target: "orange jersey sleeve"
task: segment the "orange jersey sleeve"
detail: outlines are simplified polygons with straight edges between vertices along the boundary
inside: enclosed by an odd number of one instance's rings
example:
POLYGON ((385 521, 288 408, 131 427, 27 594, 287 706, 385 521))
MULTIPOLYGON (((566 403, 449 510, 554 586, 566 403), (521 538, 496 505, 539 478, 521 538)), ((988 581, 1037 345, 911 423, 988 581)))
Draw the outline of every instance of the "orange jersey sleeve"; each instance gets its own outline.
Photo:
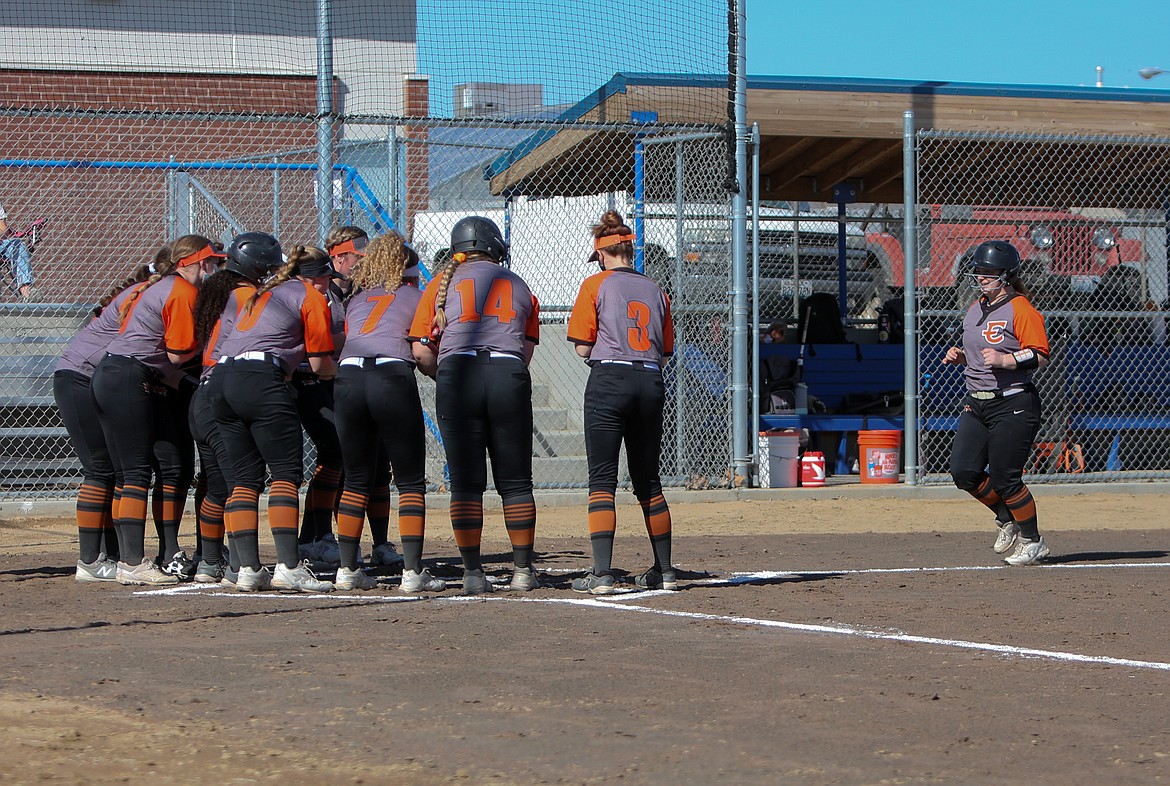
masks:
POLYGON ((179 355, 194 351, 197 347, 194 317, 194 305, 198 289, 185 279, 177 276, 162 311, 162 317, 165 328, 164 335, 164 344, 167 351, 179 355))
POLYGON ((525 335, 527 339, 535 344, 539 344, 540 333, 539 314, 540 311, 539 302, 536 296, 531 295, 532 309, 527 321, 525 329, 525 335))
POLYGON ((583 283, 580 288, 569 319, 567 334, 568 340, 576 344, 591 345, 596 342, 598 326, 597 301, 600 286, 607 276, 612 275, 611 270, 589 276, 583 283))
POLYGON ((1026 299, 1017 297, 1012 301, 1014 317, 1013 330, 1022 348, 1034 350, 1048 356, 1050 352, 1043 316, 1026 299))
POLYGON ((408 339, 415 340, 426 337, 430 337, 433 323, 436 313, 436 303, 438 290, 441 283, 442 276, 436 276, 427 286, 417 307, 410 328, 408 339))
POLYGON ((216 321, 215 325, 210 333, 207 344, 204 348, 202 359, 202 365, 206 368, 214 367, 217 363, 217 359, 213 354, 219 338, 222 321, 221 319, 216 321))
POLYGON ((332 317, 330 307, 325 297, 305 281, 306 294, 301 307, 301 315, 304 331, 305 350, 307 356, 319 356, 332 354, 335 348, 332 331, 332 317))
POLYGON ((669 297, 663 292, 664 304, 663 337, 663 356, 669 356, 673 354, 674 342, 674 329, 669 297))

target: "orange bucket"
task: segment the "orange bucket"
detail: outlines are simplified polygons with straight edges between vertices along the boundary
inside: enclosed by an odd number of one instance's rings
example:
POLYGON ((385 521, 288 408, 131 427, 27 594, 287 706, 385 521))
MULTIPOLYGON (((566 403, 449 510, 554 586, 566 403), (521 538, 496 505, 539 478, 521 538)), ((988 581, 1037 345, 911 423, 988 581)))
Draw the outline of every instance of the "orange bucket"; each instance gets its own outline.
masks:
POLYGON ((858 431, 859 462, 861 473, 861 483, 898 483, 901 461, 900 452, 902 432, 897 430, 858 431))

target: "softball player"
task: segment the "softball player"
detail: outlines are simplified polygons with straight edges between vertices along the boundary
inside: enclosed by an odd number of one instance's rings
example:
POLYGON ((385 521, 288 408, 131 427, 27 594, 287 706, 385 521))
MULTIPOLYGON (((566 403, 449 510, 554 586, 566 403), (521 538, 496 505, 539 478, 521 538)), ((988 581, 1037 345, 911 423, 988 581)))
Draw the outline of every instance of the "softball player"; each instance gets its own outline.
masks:
POLYGON ((303 452, 301 426, 288 377, 306 355, 314 373, 327 380, 335 375, 330 307, 314 281, 295 277, 313 266, 327 266, 328 258, 322 249, 298 247, 290 254, 288 262, 247 300, 222 344, 222 355, 211 377, 222 377, 209 390, 213 415, 230 461, 232 488, 225 507, 225 521, 241 563, 235 587, 239 591, 254 591, 271 588, 310 592, 331 592, 333 584, 315 578, 306 561, 298 563, 297 532, 303 452), (261 566, 258 539, 258 497, 264 486, 266 464, 271 474, 267 512, 279 560, 274 573, 261 566))
POLYGON ((531 563, 536 516, 532 479, 533 416, 528 365, 539 337, 539 304, 524 280, 502 265, 508 252, 498 227, 488 218, 474 216, 458 220, 451 232, 451 261, 427 288, 415 314, 409 335, 415 360, 423 373, 436 377, 436 407, 450 474, 450 512, 455 538, 464 563, 463 594, 479 594, 492 591, 481 564, 481 543, 483 520, 482 498, 487 485, 485 450, 491 461, 494 483, 502 499, 505 523, 513 549, 514 570, 509 589, 530 590, 539 585, 531 563))
POLYGON ((1042 316, 1027 300, 1028 291, 1018 276, 1021 261, 1016 248, 1006 241, 987 241, 975 250, 969 275, 982 294, 968 310, 963 323, 962 346, 948 348, 943 363, 963 365, 967 392, 952 450, 951 473, 957 487, 971 494, 995 513, 998 533, 993 547, 996 553, 1012 552, 1003 560, 1010 565, 1029 565, 1051 553, 1038 531, 1035 501, 1021 477, 1041 420, 1041 401, 1031 379, 1035 371, 1048 365, 1049 347, 1042 316))
POLYGON ((211 386, 221 383, 223 376, 211 374, 222 354, 219 350, 223 337, 231 333, 237 316, 250 297, 255 293, 260 281, 282 264, 281 250, 276 238, 266 233, 250 232, 239 235, 229 247, 224 269, 209 277, 201 287, 195 306, 196 334, 203 351, 203 367, 198 388, 191 403, 189 425, 199 452, 201 470, 206 482, 206 492, 198 504, 198 514, 201 558, 194 575, 196 583, 214 583, 226 581, 226 586, 234 586, 239 567, 238 558, 233 550, 226 565, 223 559, 224 525, 224 509, 230 490, 230 462, 211 409, 211 386))
POLYGON ((179 577, 162 571, 143 553, 147 495, 155 460, 164 500, 162 525, 165 542, 163 553, 187 560, 177 544, 179 518, 191 478, 192 467, 182 459, 177 448, 159 452, 155 442, 177 446, 190 437, 168 431, 186 430, 186 417, 177 425, 173 407, 168 408, 162 398, 175 395, 176 388, 166 386, 182 374, 177 368, 196 355, 197 347, 194 331, 193 307, 204 261, 220 256, 206 237, 188 234, 171 243, 169 269, 160 269, 122 304, 120 334, 108 345, 108 353, 94 371, 92 388, 102 429, 114 460, 115 476, 114 522, 119 537, 121 560, 118 564, 116 579, 122 584, 161 584, 177 582, 179 577))
MULTIPOLYGON (((398 566, 403 565, 403 558, 388 539, 391 495, 390 490, 390 461, 380 443, 377 452, 377 467, 368 495, 366 510, 373 546, 369 562, 375 565, 398 566)), ((342 303, 347 305, 355 287, 352 277, 357 263, 365 256, 370 240, 365 230, 355 226, 342 226, 332 231, 326 238, 325 245, 334 269, 342 277, 334 281, 331 291, 342 303)))
POLYGON ((336 583, 339 589, 371 589, 376 582, 357 568, 357 553, 370 492, 377 480, 380 447, 388 455, 399 494, 399 528, 405 558, 401 588, 404 592, 441 591, 447 586, 421 566, 425 523, 425 436, 422 410, 407 333, 422 295, 418 288, 418 258, 398 233, 391 233, 374 239, 354 277, 354 292, 346 311, 346 337, 335 390, 338 434, 347 448, 345 455, 345 485, 337 515, 341 561, 336 583))
POLYGON ((80 553, 76 568, 76 580, 84 582, 115 581, 119 550, 114 532, 111 507, 115 482, 115 470, 98 417, 91 387, 93 372, 120 328, 120 309, 151 275, 148 265, 143 265, 102 299, 94 310, 94 317, 68 344, 60 357, 53 376, 53 392, 60 416, 82 468, 83 476, 76 507, 80 553))
POLYGON ((679 589, 671 558, 671 514, 663 496, 659 473, 665 393, 661 370, 664 359, 673 352, 673 325, 668 297, 654 281, 632 269, 634 234, 616 211, 607 211, 593 228, 595 254, 591 257, 602 269, 583 282, 570 317, 567 336, 591 368, 584 398, 586 448, 589 468, 588 520, 594 563, 592 571, 570 584, 574 591, 592 594, 608 594, 616 591, 611 559, 616 526, 615 498, 620 448, 625 441, 628 467, 635 495, 641 505, 654 556, 654 565, 635 579, 637 586, 650 589, 679 589))

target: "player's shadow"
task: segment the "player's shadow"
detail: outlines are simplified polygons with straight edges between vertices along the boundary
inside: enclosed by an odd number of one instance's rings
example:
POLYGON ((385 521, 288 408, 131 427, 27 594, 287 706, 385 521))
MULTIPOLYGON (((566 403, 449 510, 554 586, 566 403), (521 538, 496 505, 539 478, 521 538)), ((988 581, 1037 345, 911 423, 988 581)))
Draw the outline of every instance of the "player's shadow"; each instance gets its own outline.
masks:
POLYGON ((758 586, 779 585, 840 579, 845 574, 837 572, 819 572, 815 573, 783 573, 777 576, 762 577, 746 576, 731 576, 724 582, 723 586, 758 586))
POLYGON ((59 566, 43 566, 38 567, 4 570, 0 571, 0 580, 7 579, 17 581, 24 581, 36 579, 55 578, 75 574, 76 566, 63 567, 59 566))
POLYGON ((1170 553, 1164 550, 1143 550, 1141 551, 1097 551, 1052 555, 1041 560, 1040 564, 1070 564, 1092 562, 1125 561, 1166 558, 1170 553))

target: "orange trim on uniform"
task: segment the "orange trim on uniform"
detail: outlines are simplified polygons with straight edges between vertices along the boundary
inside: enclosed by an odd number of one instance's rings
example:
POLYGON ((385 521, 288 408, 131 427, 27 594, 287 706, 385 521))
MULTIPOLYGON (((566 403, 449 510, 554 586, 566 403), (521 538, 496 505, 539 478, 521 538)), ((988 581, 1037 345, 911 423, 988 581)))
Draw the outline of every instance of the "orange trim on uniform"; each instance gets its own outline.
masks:
POLYGON ((423 295, 417 306, 409 331, 408 339, 417 340, 421 338, 429 338, 436 314, 437 293, 441 285, 442 276, 436 275, 424 290, 423 295))
POLYGON ((663 342, 662 351, 664 356, 669 356, 673 354, 674 344, 674 328, 669 296, 663 293, 664 302, 663 337, 663 342))
POLYGON ((525 338, 535 344, 539 344, 540 334, 540 329, 539 314, 540 308, 537 296, 531 294, 532 308, 527 321, 525 329, 525 338))
POLYGON ((227 259, 226 253, 218 252, 210 245, 208 245, 196 252, 187 256, 180 258, 176 266, 180 268, 195 264, 212 257, 222 258, 227 259))
POLYGON ((308 282, 302 282, 306 289, 306 295, 301 308, 301 317, 304 328, 304 342, 306 355, 319 356, 333 353, 335 348, 332 329, 332 311, 325 297, 308 282))
POLYGON ((1029 301, 1021 297, 1012 298, 1014 318, 1013 331, 1022 348, 1036 351, 1048 356, 1050 352, 1049 345, 1042 316, 1029 301))
POLYGON ((575 343, 591 345, 596 343, 598 324, 597 302, 600 286, 608 276, 613 275, 614 271, 608 270, 590 276, 582 282, 568 322, 567 339, 575 343))
POLYGON ((195 328, 194 309, 198 289, 184 278, 177 275, 173 277, 172 289, 167 298, 162 309, 162 319, 164 326, 164 346, 168 352, 176 354, 185 354, 198 348, 195 328))
POLYGON ((611 235, 595 238, 594 243, 594 250, 598 251, 605 248, 625 242, 634 242, 637 236, 633 234, 622 234, 620 235, 611 235))
POLYGON ((363 257, 367 254, 366 249, 369 242, 369 238, 359 237, 344 241, 326 250, 330 256, 338 256, 345 253, 353 253, 363 257))

